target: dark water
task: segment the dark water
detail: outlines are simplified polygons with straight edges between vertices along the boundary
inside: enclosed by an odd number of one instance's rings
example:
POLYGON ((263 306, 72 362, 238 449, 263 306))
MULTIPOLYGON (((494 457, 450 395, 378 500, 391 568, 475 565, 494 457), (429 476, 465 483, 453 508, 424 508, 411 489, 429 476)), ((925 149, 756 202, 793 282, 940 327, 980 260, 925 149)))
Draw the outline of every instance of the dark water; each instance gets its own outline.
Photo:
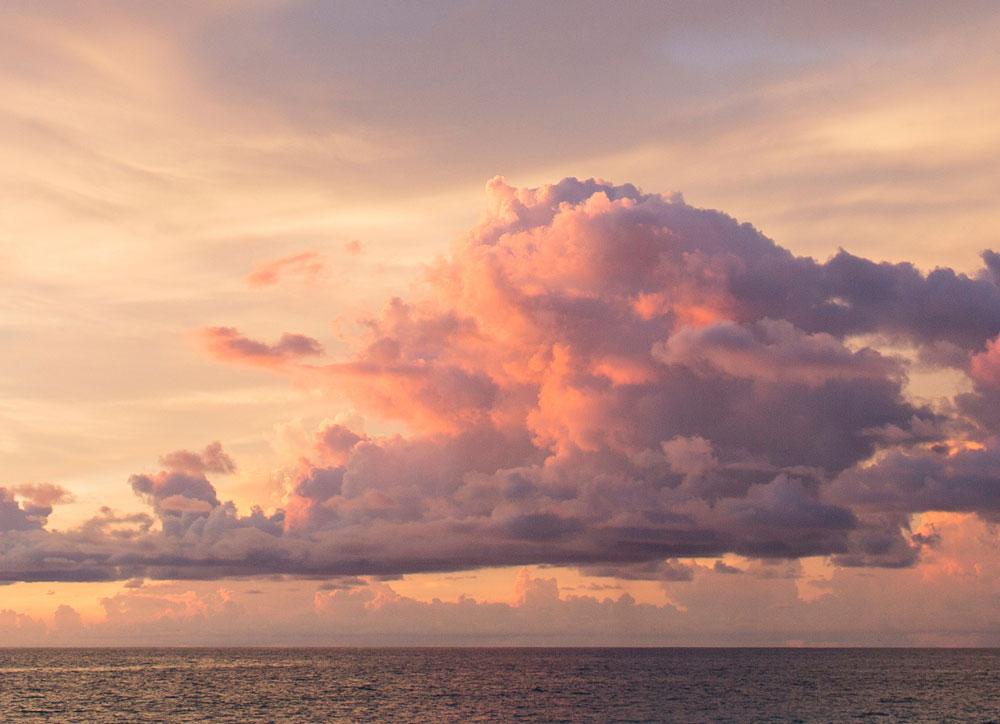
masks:
POLYGON ((0 721, 112 722, 139 721, 313 722, 339 720, 437 721, 533 720, 568 721, 997 721, 1000 716, 1000 650, 631 649, 0 649, 0 721))

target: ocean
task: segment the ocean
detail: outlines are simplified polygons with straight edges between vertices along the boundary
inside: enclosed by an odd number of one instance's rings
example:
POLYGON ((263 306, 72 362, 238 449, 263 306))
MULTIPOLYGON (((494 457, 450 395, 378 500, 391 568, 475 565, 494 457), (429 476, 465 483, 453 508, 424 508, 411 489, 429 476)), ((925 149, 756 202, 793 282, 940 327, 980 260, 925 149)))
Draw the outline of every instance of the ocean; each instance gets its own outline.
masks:
POLYGON ((443 648, 381 649, 0 649, 0 718, 5 722, 39 721, 78 722, 178 721, 262 722, 389 721, 451 722, 528 720, 547 721, 822 721, 998 721, 1000 717, 1000 649, 447 649, 443 648))

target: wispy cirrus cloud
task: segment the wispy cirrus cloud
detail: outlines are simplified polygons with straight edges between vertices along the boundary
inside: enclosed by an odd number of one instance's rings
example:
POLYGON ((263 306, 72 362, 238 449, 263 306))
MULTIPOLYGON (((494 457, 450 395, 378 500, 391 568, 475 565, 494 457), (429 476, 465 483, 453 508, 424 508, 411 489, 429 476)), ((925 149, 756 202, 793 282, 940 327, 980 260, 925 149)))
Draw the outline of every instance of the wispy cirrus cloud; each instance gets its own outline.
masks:
POLYGON ((326 269, 325 259, 318 251, 306 251, 259 263, 247 277, 247 284, 252 287, 263 287, 275 285, 285 278, 290 277, 297 278, 307 283, 315 283, 326 269))

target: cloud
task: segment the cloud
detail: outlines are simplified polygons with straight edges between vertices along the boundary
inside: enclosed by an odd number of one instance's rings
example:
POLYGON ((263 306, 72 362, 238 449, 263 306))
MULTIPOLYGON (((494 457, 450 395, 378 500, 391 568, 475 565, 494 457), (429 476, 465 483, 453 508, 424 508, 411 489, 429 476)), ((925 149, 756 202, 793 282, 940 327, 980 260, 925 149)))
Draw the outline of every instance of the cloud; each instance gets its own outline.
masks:
POLYGON ((173 471, 164 471, 154 475, 134 475, 130 480, 130 484, 136 493, 147 497, 156 506, 166 500, 176 500, 180 498, 205 503, 211 508, 220 505, 216 497, 214 487, 202 475, 190 475, 185 473, 173 471))
POLYGON ((209 353, 218 359, 258 366, 275 368, 298 358, 323 354, 323 348, 317 340, 300 334, 284 334, 275 344, 268 344, 242 336, 236 329, 229 327, 211 327, 201 330, 201 338, 209 353))
POLYGON ((798 382, 812 386, 820 386, 832 379, 880 379, 903 374, 897 362, 867 348, 854 352, 828 333, 806 334, 786 321, 765 319, 746 327, 727 321, 695 329, 691 328, 678 331, 658 348, 659 359, 667 364, 685 366, 697 374, 700 370, 712 378, 721 374, 732 377, 787 383, 798 382))
POLYGON ((40 645, 47 639, 48 631, 44 622, 9 609, 0 609, 0 631, 7 646, 26 645, 40 645))
POLYGON ((51 511, 50 507, 33 505, 29 503, 23 506, 16 501, 12 492, 0 486, 0 532, 32 530, 41 528, 45 518, 51 511))
POLYGON ((659 580, 659 602, 639 602, 618 583, 591 582, 581 586, 560 586, 559 575, 529 570, 509 571, 510 588, 494 600, 460 594, 452 600, 423 599, 404 594, 402 586, 368 577, 333 578, 317 586, 293 580, 150 582, 143 587, 125 587, 101 600, 102 617, 83 620, 72 607, 62 603, 49 623, 11 611, 0 612, 0 635, 6 643, 30 645, 91 645, 128 643, 151 645, 433 644, 470 645, 530 644, 569 645, 783 645, 795 642, 823 645, 997 645, 1000 620, 995 601, 1000 589, 996 532, 970 514, 925 515, 920 535, 938 535, 941 541, 914 567, 883 570, 878 577, 858 568, 830 568, 823 576, 810 576, 797 561, 742 561, 739 568, 717 560, 712 566, 674 561, 592 571, 590 575, 659 580))
POLYGON ((325 270, 325 260, 319 252, 313 251, 306 251, 259 263, 247 277, 247 283, 252 287, 262 287, 275 285, 285 277, 297 277, 308 283, 315 283, 325 270))
POLYGON ((698 565, 685 563, 674 559, 622 565, 607 565, 585 566, 580 569, 581 573, 588 576, 613 578, 621 580, 688 581, 693 580, 695 574, 698 569, 698 565))
POLYGON ((365 436, 357 434, 345 426, 338 424, 333 424, 325 427, 317 434, 316 449, 323 459, 339 465, 346 461, 352 450, 361 442, 365 440, 365 436))
POLYGON ((61 486, 49 483, 40 483, 38 484, 25 484, 14 486, 11 491, 35 506, 48 506, 73 502, 74 498, 72 494, 61 486))
POLYGON ((77 531, 26 530, 3 557, 5 577, 90 576, 101 578, 198 578, 277 573, 311 576, 387 575, 535 563, 655 570, 669 579, 664 560, 735 553, 752 558, 834 556, 846 566, 906 566, 916 561, 927 541, 908 530, 911 515, 932 509, 995 515, 996 463, 991 454, 960 453, 922 492, 906 482, 940 458, 934 446, 991 446, 989 424, 952 405, 930 407, 906 397, 908 361, 877 348, 882 339, 924 350, 958 349, 937 364, 969 366, 1000 332, 1000 289, 988 273, 969 276, 941 268, 925 275, 909 264, 876 263, 841 251, 825 262, 793 255, 753 228, 717 211, 694 208, 677 195, 645 194, 633 186, 570 178, 542 188, 517 189, 496 178, 488 186, 491 208, 452 253, 429 267, 422 293, 390 300, 379 316, 365 320, 351 357, 322 365, 302 362, 322 350, 312 338, 287 334, 274 344, 255 341, 226 326, 204 330, 205 343, 218 359, 266 366, 352 400, 361 412, 401 424, 401 434, 369 437, 337 424, 319 431, 315 452, 303 459, 282 510, 242 514, 221 499, 207 476, 233 468, 220 447, 164 455, 164 471, 134 475, 130 485, 153 508, 155 523, 111 524, 110 513, 77 531), (875 341, 859 347, 860 334, 875 341))
POLYGON ((970 361, 970 375, 975 382, 982 387, 991 390, 1000 389, 1000 336, 990 341, 985 350, 971 356, 970 361))
POLYGON ((221 444, 217 441, 208 445, 201 453, 197 453, 185 450, 179 450, 168 453, 160 458, 161 465, 170 470, 185 473, 198 474, 207 472, 225 474, 235 472, 236 466, 231 457, 222 450, 221 444))
POLYGON ((863 506, 871 510, 904 513, 916 510, 926 511, 977 512, 989 519, 1000 522, 1000 439, 991 436, 982 446, 945 452, 925 449, 891 451, 872 465, 844 472, 831 483, 831 496, 854 506, 863 506))

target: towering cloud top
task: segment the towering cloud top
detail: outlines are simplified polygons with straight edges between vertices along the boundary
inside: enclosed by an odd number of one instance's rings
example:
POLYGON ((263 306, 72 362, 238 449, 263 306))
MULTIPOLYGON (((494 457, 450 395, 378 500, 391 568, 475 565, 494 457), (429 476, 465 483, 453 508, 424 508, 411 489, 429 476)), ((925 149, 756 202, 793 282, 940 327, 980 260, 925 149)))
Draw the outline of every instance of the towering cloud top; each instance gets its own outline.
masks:
POLYGON ((925 509, 969 511, 994 519, 1000 510, 997 416, 990 414, 996 393, 1000 299, 993 252, 975 278, 942 268, 925 275, 909 264, 879 264, 842 251, 824 263, 791 254, 752 228, 723 214, 688 206, 680 197, 641 193, 635 186, 569 179, 537 189, 514 189, 497 178, 490 182, 491 211, 450 255, 429 269, 427 292, 417 299, 391 299, 348 360, 305 363, 323 352, 317 341, 291 333, 268 345, 228 328, 206 329, 207 348, 221 360, 259 365, 321 383, 367 412, 405 423, 406 436, 369 437, 338 425, 319 432, 314 459, 306 463, 284 511, 242 517, 220 500, 205 474, 232 472, 233 463, 219 447, 168 454, 161 473, 132 477, 132 487, 152 504, 160 524, 111 533, 104 523, 57 535, 31 523, 8 496, 10 529, 1 534, 0 570, 6 578, 170 576, 198 577, 265 572, 320 574, 396 573, 519 563, 561 563, 661 572, 665 566, 636 564, 730 552, 763 557, 831 555, 842 565, 909 565, 926 541, 909 534, 909 516, 925 509), (974 391, 931 409, 904 394, 910 360, 884 350, 909 348, 921 364, 953 367, 970 373, 974 391))

